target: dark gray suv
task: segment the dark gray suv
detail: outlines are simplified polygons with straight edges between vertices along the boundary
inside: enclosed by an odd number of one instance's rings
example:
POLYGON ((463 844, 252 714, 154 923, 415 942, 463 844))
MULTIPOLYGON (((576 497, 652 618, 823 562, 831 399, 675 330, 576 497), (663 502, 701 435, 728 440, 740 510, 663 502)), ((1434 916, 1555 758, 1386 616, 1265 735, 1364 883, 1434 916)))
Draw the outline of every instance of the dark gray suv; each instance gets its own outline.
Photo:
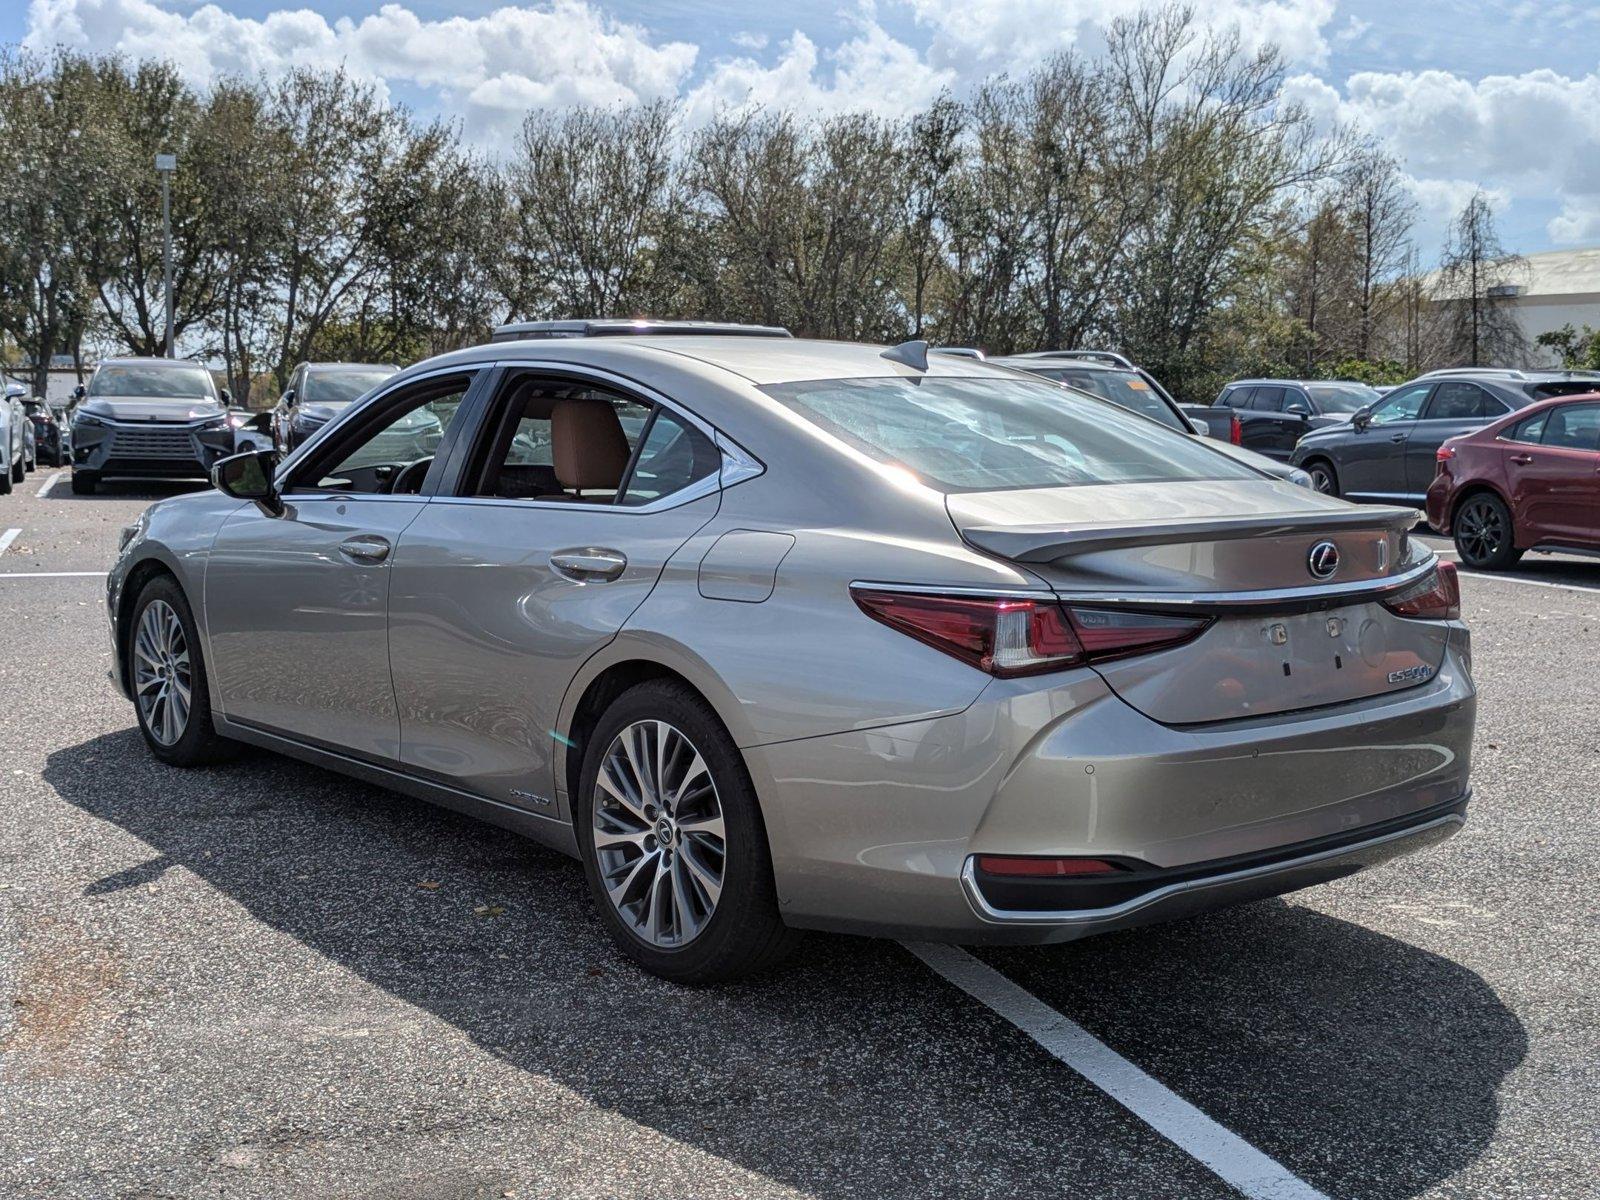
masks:
POLYGON ((1355 500, 1402 502, 1421 507, 1435 472, 1436 451, 1446 440, 1478 428, 1506 414, 1545 398, 1600 390, 1600 374, 1582 372, 1463 369, 1434 372, 1397 387, 1343 421, 1304 434, 1289 460, 1309 473, 1317 490, 1355 500))

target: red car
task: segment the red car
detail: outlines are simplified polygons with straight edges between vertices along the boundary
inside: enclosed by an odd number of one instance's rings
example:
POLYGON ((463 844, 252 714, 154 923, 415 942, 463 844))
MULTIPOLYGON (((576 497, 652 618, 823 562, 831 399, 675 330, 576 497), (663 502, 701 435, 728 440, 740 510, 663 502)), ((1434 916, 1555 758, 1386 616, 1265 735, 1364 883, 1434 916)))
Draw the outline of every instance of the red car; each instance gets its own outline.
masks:
POLYGON ((1600 394, 1584 394, 1539 402, 1471 433, 1445 441, 1436 455, 1436 474, 1425 496, 1428 521, 1435 529, 1452 536, 1464 565, 1480 569, 1503 569, 1514 565, 1527 549, 1600 551, 1600 394))

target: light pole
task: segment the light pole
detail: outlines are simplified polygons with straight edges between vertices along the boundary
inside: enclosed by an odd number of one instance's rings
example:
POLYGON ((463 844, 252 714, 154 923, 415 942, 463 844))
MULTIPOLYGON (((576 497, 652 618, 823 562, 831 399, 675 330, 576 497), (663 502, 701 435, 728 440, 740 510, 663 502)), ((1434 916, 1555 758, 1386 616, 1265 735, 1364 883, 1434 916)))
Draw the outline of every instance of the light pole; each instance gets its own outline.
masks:
POLYGON ((174 357, 174 324, 172 258, 170 210, 170 179, 176 168, 177 161, 175 154, 156 154, 155 159, 155 169, 161 177, 163 228, 163 267, 165 306, 165 357, 174 357))

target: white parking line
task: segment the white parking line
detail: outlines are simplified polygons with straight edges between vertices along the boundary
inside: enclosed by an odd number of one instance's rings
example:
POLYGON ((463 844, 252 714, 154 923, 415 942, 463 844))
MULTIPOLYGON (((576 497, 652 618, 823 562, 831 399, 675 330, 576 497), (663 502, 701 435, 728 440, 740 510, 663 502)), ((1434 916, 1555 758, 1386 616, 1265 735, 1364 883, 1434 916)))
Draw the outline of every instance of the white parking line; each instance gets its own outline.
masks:
POLYGON ((1600 593, 1600 587, 1577 584, 1530 579, 1518 576, 1468 570, 1461 570, 1461 575, 1477 579, 1483 579, 1495 582, 1511 583, 1581 592, 1600 593))
POLYGON ((21 528, 11 528, 0 534, 0 555, 3 555, 6 550, 21 533, 21 528))
POLYGON ((39 488, 36 494, 37 498, 42 498, 46 497, 54 486, 62 477, 66 472, 59 470, 50 475, 39 488))
POLYGON ((1325 1195, 1216 1122, 1076 1024, 1000 973, 958 947, 923 943, 901 943, 933 971, 991 1009, 1158 1132, 1252 1200, 1328 1200, 1325 1195))
POLYGON ((105 578, 106 572, 102 571, 70 571, 68 572, 0 572, 0 580, 26 578, 105 578))

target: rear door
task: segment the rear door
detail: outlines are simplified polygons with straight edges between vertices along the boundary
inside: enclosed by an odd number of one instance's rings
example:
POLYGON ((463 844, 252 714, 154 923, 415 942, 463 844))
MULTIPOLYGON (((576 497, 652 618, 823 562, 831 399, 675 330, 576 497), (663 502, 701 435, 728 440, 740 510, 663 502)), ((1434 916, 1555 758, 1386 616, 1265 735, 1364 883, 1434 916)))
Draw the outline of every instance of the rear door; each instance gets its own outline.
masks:
POLYGON ((1354 424, 1338 452, 1337 468, 1341 490, 1344 494, 1387 499, 1411 499, 1405 456, 1407 444, 1433 386, 1428 382, 1395 389, 1368 410, 1369 419, 1362 427, 1354 424))
POLYGON ((1286 459, 1292 447, 1292 441, 1285 447, 1287 435, 1284 426, 1285 388, 1274 385, 1259 385, 1254 388, 1242 426, 1242 444, 1248 449, 1277 458, 1286 459))
POLYGON ((406 531, 395 557, 390 614, 390 649, 405 763, 436 778, 502 803, 557 817, 552 767, 557 711, 576 669, 615 634, 653 588, 668 558, 718 510, 720 456, 707 429, 652 397, 568 376, 510 369, 502 375, 490 414, 446 489, 406 531))
POLYGON ((1504 448, 1505 468, 1520 542, 1535 544, 1548 541, 1600 547, 1600 404, 1580 404, 1554 408, 1517 425, 1513 442, 1504 448))
POLYGON ((1420 418, 1414 425, 1405 445, 1405 465, 1406 491, 1413 496, 1424 496, 1436 472, 1436 452, 1446 440, 1472 431, 1509 413, 1511 407, 1476 383, 1459 380, 1447 380, 1437 384, 1420 418))

